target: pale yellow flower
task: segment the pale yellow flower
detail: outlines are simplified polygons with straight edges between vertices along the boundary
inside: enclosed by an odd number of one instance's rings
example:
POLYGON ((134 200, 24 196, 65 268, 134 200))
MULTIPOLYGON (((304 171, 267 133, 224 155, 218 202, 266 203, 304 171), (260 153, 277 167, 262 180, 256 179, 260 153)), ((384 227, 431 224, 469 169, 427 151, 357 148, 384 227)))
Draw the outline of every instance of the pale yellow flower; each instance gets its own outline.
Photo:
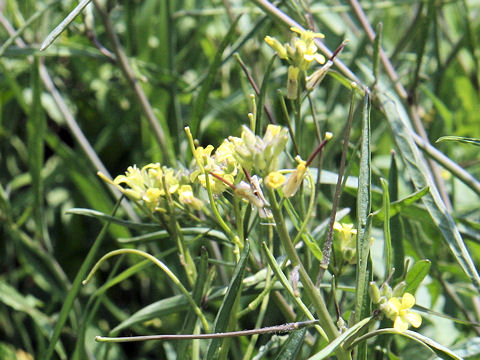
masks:
POLYGON ((286 198, 293 197, 302 183, 307 170, 306 161, 302 160, 298 155, 296 159, 299 163, 297 166, 296 170, 291 173, 287 181, 283 187, 283 193, 286 198))
POLYGON ((283 185, 285 181, 285 176, 279 172, 275 171, 271 172, 265 177, 264 182, 268 187, 275 189, 277 189, 283 185))
POLYGON ((417 328, 421 325, 422 321, 421 316, 417 313, 410 311, 410 310, 415 304, 415 297, 411 294, 407 292, 403 294, 402 298, 394 297, 390 298, 384 306, 382 310, 384 311, 388 318, 394 321, 394 329, 399 332, 403 332, 407 330, 410 325, 417 328))
POLYGON ((190 185, 183 185, 178 189, 179 200, 182 204, 191 206, 192 207, 196 210, 200 210, 203 206, 203 202, 199 199, 194 196, 192 188, 190 185))

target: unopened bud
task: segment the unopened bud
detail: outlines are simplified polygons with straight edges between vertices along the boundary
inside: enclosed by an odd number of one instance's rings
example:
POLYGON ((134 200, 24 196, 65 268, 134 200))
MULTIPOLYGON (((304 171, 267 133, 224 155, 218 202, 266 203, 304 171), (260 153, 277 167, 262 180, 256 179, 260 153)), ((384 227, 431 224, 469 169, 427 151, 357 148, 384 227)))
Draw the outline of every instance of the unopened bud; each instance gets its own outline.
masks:
POLYGON ((369 294, 371 299, 374 304, 378 304, 380 300, 381 296, 380 291, 376 283, 374 282, 370 282, 369 287, 369 294))
POLYGON ((402 296, 404 293, 407 285, 405 281, 402 281, 396 285, 393 290, 393 296, 396 297, 402 297, 402 296))

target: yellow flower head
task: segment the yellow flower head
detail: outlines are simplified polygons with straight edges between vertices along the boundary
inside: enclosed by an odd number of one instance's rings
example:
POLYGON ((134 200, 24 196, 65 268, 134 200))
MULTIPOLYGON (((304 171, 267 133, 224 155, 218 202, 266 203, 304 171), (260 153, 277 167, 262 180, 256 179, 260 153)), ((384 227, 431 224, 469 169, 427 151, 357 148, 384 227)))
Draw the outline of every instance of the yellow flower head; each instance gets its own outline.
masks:
POLYGON ((279 172, 275 171, 274 171, 272 172, 271 172, 265 177, 264 182, 268 187, 275 189, 277 189, 283 185, 285 181, 285 179, 284 175, 279 172))
POLYGON ((336 238, 338 242, 340 251, 344 260, 353 265, 356 261, 355 254, 356 256, 356 244, 357 230, 355 229, 353 224, 335 222, 333 228, 337 234, 336 238))
POLYGON ((381 308, 388 318, 394 321, 394 329, 399 332, 403 332, 407 330, 410 325, 417 328, 421 325, 422 321, 421 316, 417 313, 410 311, 410 310, 415 304, 415 297, 407 292, 403 294, 402 298, 394 297, 390 298, 381 308))

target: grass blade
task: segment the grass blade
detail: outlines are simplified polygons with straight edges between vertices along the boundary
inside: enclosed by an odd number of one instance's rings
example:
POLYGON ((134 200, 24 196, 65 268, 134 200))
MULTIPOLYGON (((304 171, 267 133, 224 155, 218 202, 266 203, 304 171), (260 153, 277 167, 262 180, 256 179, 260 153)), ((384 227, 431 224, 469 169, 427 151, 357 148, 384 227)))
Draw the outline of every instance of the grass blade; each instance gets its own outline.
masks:
MULTIPOLYGON (((240 292, 247 262, 250 246, 248 241, 245 241, 244 249, 235 269, 226 294, 215 319, 213 330, 215 333, 226 332, 229 323, 231 318, 235 314, 234 305, 240 292)), ((220 347, 224 340, 216 338, 211 340, 206 353, 206 359, 217 359, 220 347)))
MULTIPOLYGON (((370 240, 370 231, 372 218, 370 214, 371 206, 371 160, 370 137, 370 98, 368 93, 365 93, 362 118, 362 135, 360 155, 360 159, 359 182, 357 200, 357 263, 356 282, 355 315, 355 324, 369 315, 371 306, 369 301, 367 288, 371 278, 371 273, 369 264, 370 240)), ((357 359, 367 359, 367 349, 366 344, 361 344, 358 349, 357 359)))
POLYGON ((209 69, 208 74, 204 83, 193 105, 193 111, 191 120, 190 125, 191 131, 194 137, 197 137, 201 118, 203 114, 207 99, 215 78, 215 75, 222 62, 222 55, 225 49, 232 41, 235 31, 236 26, 240 18, 240 15, 232 24, 229 30, 225 36, 221 44, 218 49, 215 57, 209 69))
POLYGON ((44 50, 54 42, 55 40, 68 26, 81 12, 92 0, 81 0, 79 4, 73 9, 57 27, 46 37, 40 48, 40 52, 44 50))
MULTIPOLYGON (((58 320, 51 338, 49 346, 44 357, 45 360, 51 359, 57 342, 58 341, 62 330, 67 320, 70 311, 82 285, 82 281, 85 277, 94 260, 95 256, 103 241, 107 232, 110 222, 107 222, 103 227, 90 249, 80 269, 77 274, 70 290, 66 298, 59 315, 58 320)), ((116 213, 121 201, 121 197, 117 202, 112 212, 112 216, 116 213)))
POLYGON ((429 193, 422 198, 423 202, 429 213, 433 221, 442 233, 444 238, 452 253, 463 270, 478 290, 480 290, 480 277, 473 261, 458 229, 452 217, 448 212, 439 194, 423 158, 420 153, 414 141, 411 130, 409 129, 407 116, 392 98, 380 93, 379 98, 381 102, 386 116, 393 131, 397 145, 401 151, 401 155, 414 185, 417 190, 427 187, 429 187, 429 193))

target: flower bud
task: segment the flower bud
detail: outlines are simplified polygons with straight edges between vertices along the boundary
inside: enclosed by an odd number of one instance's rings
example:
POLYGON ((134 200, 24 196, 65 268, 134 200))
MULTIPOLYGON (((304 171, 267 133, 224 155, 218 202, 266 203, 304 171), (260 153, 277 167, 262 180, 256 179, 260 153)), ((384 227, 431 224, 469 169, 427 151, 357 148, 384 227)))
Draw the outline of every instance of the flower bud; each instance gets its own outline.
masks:
POLYGON ((369 294, 371 299, 374 304, 378 304, 380 301, 381 296, 380 291, 376 283, 374 282, 370 282, 369 287, 369 294))
POLYGON ((406 287, 406 281, 402 281, 396 285, 393 290, 393 296, 396 297, 400 297, 404 294, 406 287))

